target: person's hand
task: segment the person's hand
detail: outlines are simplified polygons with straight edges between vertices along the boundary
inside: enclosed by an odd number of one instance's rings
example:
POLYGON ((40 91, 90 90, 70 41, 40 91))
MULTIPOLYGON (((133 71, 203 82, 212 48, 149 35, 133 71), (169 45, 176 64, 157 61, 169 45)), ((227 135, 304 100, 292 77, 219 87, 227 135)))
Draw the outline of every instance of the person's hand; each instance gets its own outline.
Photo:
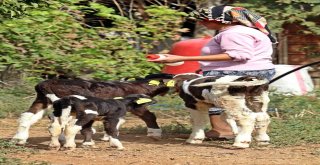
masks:
POLYGON ((162 63, 171 63, 183 61, 183 56, 180 56, 168 54, 161 54, 161 57, 157 59, 150 59, 146 60, 149 62, 162 63))

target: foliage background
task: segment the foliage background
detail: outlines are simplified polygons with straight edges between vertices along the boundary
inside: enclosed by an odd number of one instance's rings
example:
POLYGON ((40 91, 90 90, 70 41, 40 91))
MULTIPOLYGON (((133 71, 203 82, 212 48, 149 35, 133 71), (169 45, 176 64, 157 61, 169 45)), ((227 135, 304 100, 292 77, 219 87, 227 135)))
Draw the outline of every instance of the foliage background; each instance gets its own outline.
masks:
POLYGON ((1 9, 0 34, 0 66, 5 67, 13 64, 15 68, 31 75, 38 76, 43 73, 48 74, 54 74, 62 71, 66 74, 87 77, 87 78, 114 79, 136 75, 145 75, 151 72, 157 72, 161 69, 159 65, 147 62, 144 56, 156 46, 161 41, 170 38, 174 38, 175 34, 178 32, 185 13, 176 11, 165 6, 150 6, 144 11, 148 14, 149 19, 142 22, 131 19, 115 14, 114 9, 106 7, 97 3, 90 2, 87 6, 83 5, 74 5, 79 1, 58 1, 54 0, 46 1, 19 1, 10 0, 6 1, 2 1, 1 9), (85 24, 83 16, 87 13, 92 13, 99 17, 102 17, 113 21, 113 26, 108 28, 102 27, 92 27, 85 24))
MULTIPOLYGON (((65 0, 1 0, 0 5, 0 69, 3 75, 6 68, 10 66, 26 74, 28 78, 37 78, 42 74, 66 74, 70 76, 79 76, 83 78, 110 79, 118 79, 124 77, 143 75, 160 71, 162 65, 146 62, 144 55, 153 52, 162 43, 178 39, 177 35, 185 30, 180 28, 187 14, 176 8, 170 8, 168 4, 157 4, 146 6, 144 11, 148 19, 119 14, 114 8, 109 8, 93 1, 65 0), (93 15, 98 18, 110 20, 113 25, 94 27, 87 24, 85 19, 86 15, 93 15)), ((261 1, 241 0, 235 1, 235 5, 246 7, 264 15, 269 21, 270 28, 275 32, 281 32, 284 24, 291 23, 297 23, 307 27, 304 33, 320 34, 320 29, 317 25, 320 9, 320 2, 316 0, 267 0, 261 1)), ((171 45, 167 45, 161 49, 168 49, 171 45)), ((195 1, 195 3, 203 3, 203 1, 195 1)), ((2 82, 4 76, 0 76, 2 82)))

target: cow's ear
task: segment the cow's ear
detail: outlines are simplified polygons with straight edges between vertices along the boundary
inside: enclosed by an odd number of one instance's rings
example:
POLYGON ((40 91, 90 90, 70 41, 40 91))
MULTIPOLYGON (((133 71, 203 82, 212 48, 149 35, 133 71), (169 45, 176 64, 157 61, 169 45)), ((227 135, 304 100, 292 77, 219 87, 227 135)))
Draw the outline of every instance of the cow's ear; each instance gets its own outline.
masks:
POLYGON ((167 87, 174 87, 175 85, 175 81, 174 80, 170 80, 166 82, 165 83, 167 87))
POLYGON ((136 100, 136 103, 139 105, 147 103, 151 103, 155 101, 154 100, 147 98, 138 98, 140 99, 136 100))
POLYGON ((155 80, 150 80, 148 83, 148 85, 153 86, 159 86, 160 82, 161 81, 155 80))

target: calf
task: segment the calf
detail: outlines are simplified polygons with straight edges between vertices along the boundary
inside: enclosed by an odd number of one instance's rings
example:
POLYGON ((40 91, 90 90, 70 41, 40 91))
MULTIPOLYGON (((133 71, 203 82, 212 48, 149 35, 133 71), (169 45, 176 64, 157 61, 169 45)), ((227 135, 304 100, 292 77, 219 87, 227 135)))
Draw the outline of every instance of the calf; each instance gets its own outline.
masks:
POLYGON ((261 144, 268 144, 270 139, 266 132, 270 122, 270 118, 267 113, 267 106, 269 102, 268 91, 268 81, 266 80, 248 76, 235 76, 213 77, 209 76, 203 77, 202 75, 194 74, 181 74, 175 76, 176 86, 179 92, 179 96, 184 100, 186 108, 190 108, 192 128, 192 133, 186 143, 202 143, 203 139, 205 138, 204 129, 208 121, 208 110, 211 108, 219 108, 223 109, 225 114, 234 134, 236 135, 235 141, 233 145, 240 148, 248 148, 251 141, 251 135, 255 127, 256 131, 255 139, 261 144), (239 131, 237 126, 241 129, 239 131))
POLYGON ((109 99, 105 100, 94 97, 67 96, 57 100, 53 102, 54 113, 54 121, 49 128, 49 131, 51 135, 51 141, 49 146, 55 148, 59 148, 60 144, 58 139, 61 132, 65 132, 66 142, 64 145, 65 148, 72 149, 76 147, 75 140, 75 136, 77 132, 81 130, 81 134, 84 135, 84 141, 83 145, 87 145, 91 146, 94 145, 94 141, 92 139, 92 125, 95 119, 99 118, 103 120, 105 130, 109 137, 110 146, 114 146, 118 148, 116 149, 122 150, 123 146, 118 138, 119 132, 119 128, 124 122, 124 117, 127 111, 134 111, 140 108, 148 105, 154 103, 154 102, 149 96, 141 94, 131 94, 124 98, 114 99, 109 99), (75 119, 70 119, 71 114, 75 116, 75 119))
MULTIPOLYGON (((13 139, 19 144, 25 144, 29 136, 29 130, 32 125, 42 118, 44 112, 52 106, 52 100, 66 96, 75 95, 90 96, 105 99, 132 94, 145 94, 151 97, 166 94, 169 90, 168 84, 173 76, 169 74, 152 74, 154 75, 149 75, 142 79, 131 81, 108 81, 104 82, 98 81, 91 81, 79 79, 70 80, 66 79, 52 79, 41 82, 34 87, 37 94, 36 98, 28 110, 20 115, 18 130, 13 139)), ((161 137, 161 130, 156 121, 156 116, 147 109, 142 107, 134 111, 128 110, 140 118, 146 123, 148 130, 148 136, 155 137, 161 137)), ((107 141, 107 137, 102 139, 107 141)))

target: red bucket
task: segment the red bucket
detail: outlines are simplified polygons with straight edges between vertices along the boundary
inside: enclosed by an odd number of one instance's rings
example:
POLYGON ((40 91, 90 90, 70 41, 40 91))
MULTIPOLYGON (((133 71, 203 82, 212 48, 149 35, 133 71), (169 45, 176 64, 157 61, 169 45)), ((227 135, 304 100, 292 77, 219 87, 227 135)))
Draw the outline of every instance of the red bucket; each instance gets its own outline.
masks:
MULTIPOLYGON (((184 56, 197 56, 201 55, 201 50, 211 39, 211 37, 202 37, 204 38, 192 39, 177 42, 173 45, 171 50, 170 50, 169 54, 184 56)), ((176 66, 171 66, 165 65, 163 69, 162 70, 163 73, 173 74, 190 73, 194 73, 201 68, 198 62, 199 61, 184 61, 186 62, 182 65, 176 66)))

